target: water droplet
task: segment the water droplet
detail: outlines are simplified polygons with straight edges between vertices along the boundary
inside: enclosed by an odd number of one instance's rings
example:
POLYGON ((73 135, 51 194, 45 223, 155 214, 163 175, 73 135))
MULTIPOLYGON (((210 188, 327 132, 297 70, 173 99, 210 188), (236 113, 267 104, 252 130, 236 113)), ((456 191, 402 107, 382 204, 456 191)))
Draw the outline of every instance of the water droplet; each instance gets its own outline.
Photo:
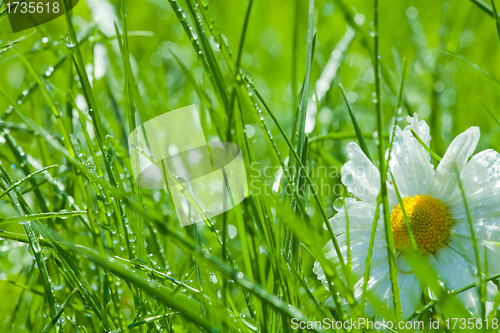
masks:
POLYGON ((94 164, 93 164, 89 162, 90 163, 85 163, 85 166, 91 174, 92 173, 95 171, 95 167, 94 164))
POLYGON ((72 145, 75 152, 76 153, 78 153, 80 151, 81 147, 81 142, 78 137, 74 135, 70 135, 70 140, 72 145))
POLYGON ((77 156, 83 164, 84 163, 88 161, 88 157, 83 153, 78 154, 77 156))
POLYGON ((343 204, 343 199, 340 197, 336 199, 333 204, 333 208, 338 212, 340 212, 342 210, 343 204))

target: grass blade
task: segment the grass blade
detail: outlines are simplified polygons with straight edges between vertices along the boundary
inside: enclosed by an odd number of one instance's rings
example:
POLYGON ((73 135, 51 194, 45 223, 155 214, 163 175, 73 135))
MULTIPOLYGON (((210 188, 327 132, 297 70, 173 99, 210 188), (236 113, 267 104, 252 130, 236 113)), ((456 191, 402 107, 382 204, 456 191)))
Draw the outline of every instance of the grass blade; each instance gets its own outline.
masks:
POLYGON ((75 288, 68 297, 61 305, 55 317, 51 319, 51 321, 45 326, 41 332, 42 333, 48 333, 52 330, 59 319, 71 300, 73 296, 76 292, 79 289, 75 288))
POLYGON ((367 145, 364 139, 364 137, 351 107, 342 84, 339 84, 340 88, 348 110, 353 126, 355 130, 356 136, 360 145, 360 147, 369 160, 373 162, 367 145))
MULTIPOLYGON (((378 150, 379 168, 381 188, 380 190, 383 208, 383 216, 385 228, 385 234, 386 240, 392 290, 392 294, 396 318, 400 321, 402 315, 396 262, 395 255, 395 250, 389 214, 390 214, 387 190, 385 160, 384 156, 385 152, 383 139, 379 139, 378 142, 378 150)), ((379 66, 379 13, 378 0, 375 0, 374 7, 375 18, 374 21, 374 59, 373 63, 375 76, 376 101, 375 101, 377 124, 378 135, 383 138, 384 130, 383 115, 381 101, 381 94, 379 66)))
POLYGON ((413 135, 420 145, 435 159, 439 162, 443 159, 440 157, 428 147, 418 135, 413 129, 410 129, 413 135))

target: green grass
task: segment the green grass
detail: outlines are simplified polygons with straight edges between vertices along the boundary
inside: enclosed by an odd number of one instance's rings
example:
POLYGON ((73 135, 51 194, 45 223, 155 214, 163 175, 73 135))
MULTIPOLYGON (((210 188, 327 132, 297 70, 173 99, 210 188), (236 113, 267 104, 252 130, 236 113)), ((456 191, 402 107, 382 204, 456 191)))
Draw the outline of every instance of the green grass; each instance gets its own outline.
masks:
MULTIPOLYGON (((417 255, 412 260, 422 268, 416 274, 436 298, 426 293, 415 313, 403 319, 398 292, 393 301, 395 312, 377 302, 363 283, 360 303, 355 300, 350 251, 346 263, 341 256, 338 266, 326 258, 323 247, 330 240, 339 255, 338 234, 327 221, 338 211, 333 207, 350 195, 340 181, 340 167, 346 162, 345 145, 355 140, 380 171, 382 188, 372 230, 364 281, 369 279, 373 245, 379 214, 385 224, 393 290, 398 288, 386 184, 387 171, 386 149, 392 149, 391 131, 406 124, 405 116, 416 114, 430 124, 432 137, 430 148, 412 133, 437 162, 453 138, 472 125, 482 128, 478 151, 490 148, 500 151, 499 101, 500 27, 495 4, 481 1, 353 1, 337 0, 211 1, 199 0, 81 1, 71 12, 47 24, 16 34, 11 33, 6 12, 0 0, 0 259, 0 332, 292 332, 291 318, 320 321, 326 318, 341 320, 364 317, 365 300, 371 300, 379 313, 392 320, 467 317, 471 316, 452 296, 477 286, 484 307, 487 280, 499 284, 499 275, 488 276, 475 242, 478 283, 447 291, 438 281, 437 274, 417 255), (170 195, 166 191, 140 189, 133 179, 128 140, 130 131, 162 113, 196 103, 207 140, 236 142, 242 150, 251 192, 248 198, 227 213, 181 229, 170 195), (313 272, 314 261, 320 261, 330 286, 327 291, 313 272), (322 185, 342 190, 335 194, 322 185), (333 306, 324 305, 331 296, 333 306)), ((492 312, 489 319, 500 318, 500 313, 492 312)), ((468 212, 466 194, 460 185, 468 212)))

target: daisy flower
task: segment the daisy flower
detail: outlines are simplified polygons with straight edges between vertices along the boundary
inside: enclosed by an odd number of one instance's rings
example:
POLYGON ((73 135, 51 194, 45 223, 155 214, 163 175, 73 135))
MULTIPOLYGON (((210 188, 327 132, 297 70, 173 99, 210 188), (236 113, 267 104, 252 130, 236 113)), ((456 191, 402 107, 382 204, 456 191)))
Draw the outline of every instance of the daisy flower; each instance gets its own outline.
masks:
MULTIPOLYGON (((430 162, 431 156, 417 141, 411 132, 412 128, 428 147, 430 142, 429 126, 416 116, 407 118, 409 125, 403 130, 396 128, 389 164, 389 168, 393 175, 414 235, 418 250, 437 274, 447 289, 454 290, 473 283, 477 274, 475 252, 466 211, 456 174, 457 167, 471 214, 481 260, 487 255, 487 275, 500 273, 500 247, 490 242, 500 240, 500 155, 492 150, 482 151, 471 158, 481 135, 478 127, 472 127, 455 138, 436 169, 430 162)), ((350 242, 353 274, 356 279, 355 296, 359 301, 362 290, 365 265, 376 207, 376 201, 380 188, 380 175, 378 170, 365 155, 356 143, 351 142, 347 146, 348 161, 341 170, 342 182, 357 199, 346 199, 344 207, 329 221, 336 234, 343 258, 347 263, 346 224, 346 209, 348 215, 350 230, 350 242)), ((411 245, 408 230, 392 182, 387 182, 390 213, 390 219, 396 251, 396 261, 403 319, 418 309, 423 292, 420 282, 403 254, 411 245)), ((375 298, 392 308, 392 293, 382 212, 378 221, 373 251, 370 276, 367 288, 375 298)), ((456 295, 472 315, 480 315, 481 304, 476 287, 456 295)), ((498 289, 490 280, 487 284, 487 312, 491 311, 493 298, 498 289)), ((326 257, 338 264, 338 259, 331 241, 325 247, 326 257)), ((314 271, 327 288, 325 276, 320 264, 316 261, 314 271)), ((366 314, 373 317, 373 308, 367 302, 366 314)))

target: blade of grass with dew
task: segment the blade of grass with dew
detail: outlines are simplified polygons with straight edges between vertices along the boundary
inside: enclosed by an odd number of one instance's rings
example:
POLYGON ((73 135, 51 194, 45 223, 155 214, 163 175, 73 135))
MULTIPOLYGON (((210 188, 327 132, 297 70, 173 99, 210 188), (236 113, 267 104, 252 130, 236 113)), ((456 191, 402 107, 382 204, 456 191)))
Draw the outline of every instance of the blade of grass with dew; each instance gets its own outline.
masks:
POLYGON ((390 277, 392 289, 392 294, 396 319, 401 320, 402 315, 397 271, 394 242, 390 223, 389 212, 389 205, 386 180, 387 177, 385 165, 385 157, 383 134, 384 136, 384 128, 382 107, 381 100, 381 93, 379 67, 379 13, 378 0, 374 1, 374 52, 373 63, 375 78, 375 91, 376 99, 375 104, 378 134, 380 138, 378 141, 378 154, 380 181, 381 185, 380 190, 383 209, 382 213, 384 222, 388 257, 390 272, 390 277))
MULTIPOLYGON (((115 29, 120 52, 122 55, 122 62, 124 70, 124 74, 125 80, 124 85, 125 105, 127 113, 129 132, 135 136, 136 120, 133 89, 131 86, 131 81, 135 82, 130 62, 130 57, 128 35, 126 6, 125 6, 124 1, 121 1, 120 11, 122 23, 123 40, 115 21, 115 29)), ((130 246, 130 235, 136 234, 135 236, 139 245, 137 248, 137 256, 139 260, 145 261, 146 259, 145 249, 142 245, 144 244, 144 223, 141 216, 137 216, 134 231, 123 219, 122 222, 125 240, 130 253, 132 254, 134 250, 134 246, 130 246)), ((142 189, 138 186, 134 186, 135 198, 136 202, 142 202, 142 189)), ((146 303, 146 296, 137 289, 135 291, 139 294, 139 298, 142 303, 146 303)), ((136 160, 132 162, 137 165, 139 162, 136 160)), ((141 326, 141 332, 145 331, 141 326)), ((129 217, 134 214, 128 213, 129 217)), ((142 133, 145 133, 144 128, 142 133)), ((123 190, 123 185, 120 186, 123 190)))
MULTIPOLYGON (((116 178, 115 177, 112 170, 112 158, 110 159, 110 153, 105 145, 104 134, 105 132, 100 113, 96 103, 92 87, 88 78, 79 42, 75 32, 67 6, 67 5, 63 0, 62 4, 71 40, 74 45, 72 46, 75 65, 78 73, 87 102, 90 108, 89 113, 93 121, 95 134, 103 157, 103 161, 111 184, 115 187, 122 186, 120 177, 116 178)), ((126 215, 122 210, 121 214, 115 214, 121 222, 121 216, 126 215)), ((72 150, 68 149, 69 151, 74 153, 72 146, 70 145, 72 150)), ((120 209, 122 209, 122 205, 118 205, 120 209)))
MULTIPOLYGON (((45 297, 49 305, 49 312, 52 318, 56 315, 57 305, 54 293, 54 289, 52 284, 44 261, 42 257, 40 245, 38 239, 39 238, 30 222, 23 225, 25 232, 29 239, 29 243, 31 250, 32 250, 36 260, 44 288, 45 292, 45 297)), ((12 180, 0 161, 0 188, 4 191, 12 185, 12 180)), ((23 214, 26 210, 21 205, 16 195, 17 189, 8 193, 9 196, 12 201, 15 208, 19 214, 23 214)))
POLYGON ((13 184, 0 195, 0 199, 6 195, 12 190, 16 188, 21 185, 32 177, 39 174, 56 167, 59 167, 59 165, 52 165, 36 171, 21 179, 17 181, 13 184))
MULTIPOLYGON (((360 315, 362 315, 364 311, 367 297, 367 291, 368 281, 370 274, 373 250, 379 217, 381 200, 381 193, 378 194, 376 201, 376 207, 372 224, 372 228, 370 238, 367 256, 365 260, 365 270, 363 275, 363 279, 361 299, 361 308, 360 315)), ((392 136, 389 149, 389 153, 387 154, 387 158, 384 162, 386 171, 388 168, 394 141, 396 128, 398 121, 397 116, 398 112, 401 107, 403 92, 404 83, 406 71, 406 57, 403 62, 402 73, 399 92, 398 97, 398 101, 396 106, 394 124, 392 132, 392 136)))
POLYGON ((66 211, 62 212, 54 212, 44 213, 32 214, 20 216, 15 216, 3 218, 0 219, 0 224, 26 222, 34 220, 56 218, 54 217, 61 218, 66 218, 81 215, 87 214, 87 211, 79 211, 69 212, 66 211))
POLYGON ((214 107, 210 98, 203 88, 197 83, 193 75, 179 57, 172 51, 170 51, 172 55, 175 59, 179 65, 184 74, 195 90, 199 98, 207 108, 209 111, 210 116, 214 119, 214 122, 217 129, 217 132, 222 139, 224 138, 226 133, 222 129, 223 125, 225 125, 227 121, 224 115, 219 113, 215 111, 214 107))
POLYGON ((62 120, 60 112, 56 106, 53 99, 50 95, 42 79, 33 66, 16 46, 14 46, 13 49, 35 79, 48 105, 56 119, 56 121, 62 134, 64 138, 65 145, 71 155, 75 157, 75 154, 67 130, 63 121, 62 120))
MULTIPOLYGON (((195 4, 195 0, 187 0, 186 3, 192 18, 199 42, 205 58, 209 66, 210 71, 216 85, 217 90, 222 98, 223 104, 226 108, 228 106, 227 99, 228 90, 227 85, 222 74, 221 69, 216 59, 212 48, 206 34, 204 33, 204 29, 200 13, 199 6, 195 4)), ((250 12, 253 1, 249 0, 248 14, 250 12)), ((245 28, 248 23, 248 19, 246 18, 244 24, 245 28)), ((241 41, 240 45, 243 45, 243 41, 241 41)), ((246 34, 243 31, 243 36, 246 34)))
MULTIPOLYGON (((196 294, 201 291, 197 290, 181 281, 177 280, 173 277, 169 276, 162 272, 148 267, 143 264, 119 257, 115 256, 113 258, 126 264, 131 268, 145 271, 156 277, 160 277, 170 282, 175 285, 183 287, 196 294)), ((9 239, 28 244, 30 239, 25 235, 10 232, 0 231, 0 237, 9 239)), ((52 243, 47 240, 42 238, 40 241, 40 245, 46 247, 54 248, 52 243)), ((67 247, 60 243, 59 246, 65 250, 70 251, 67 247)), ((76 251, 74 252, 79 253, 77 249, 83 246, 79 245, 75 245, 76 251)), ((35 292, 43 297, 43 292, 35 292)))
MULTIPOLYGON (((280 152, 277 145, 276 140, 271 133, 263 115, 261 109, 258 105, 259 101, 254 95, 250 96, 247 92, 239 95, 239 99, 241 104, 246 105, 250 108, 252 108, 257 112, 252 112, 255 120, 259 125, 260 128, 266 139, 266 142, 283 171, 285 178, 287 182, 287 186, 290 186, 292 190, 292 194, 290 196, 296 200, 300 213, 306 215, 306 211, 302 202, 299 198, 298 188, 301 186, 296 186, 293 181, 292 177, 280 152)), ((289 194, 285 192, 286 196, 289 194)))
POLYGON ((75 288, 68 297, 61 305, 55 317, 51 319, 51 321, 45 326, 41 332, 42 333, 48 333, 52 330, 59 319, 68 305, 74 295, 78 289, 75 288))
POLYGON ((202 0, 195 0, 206 24, 222 54, 229 68, 230 72, 234 72, 236 67, 234 60, 232 56, 231 50, 222 36, 222 33, 215 21, 215 17, 212 13, 210 9, 209 2, 202 0))
MULTIPOLYGON (((326 226, 331 239, 334 245, 336 253, 339 258, 342 268, 345 272, 345 263, 344 261, 334 233, 329 222, 324 209, 318 196, 311 180, 306 172, 304 175, 306 183, 311 187, 311 191, 326 226)), ((282 127, 277 120, 273 113, 269 108, 262 97, 252 83, 249 82, 259 98, 259 99, 263 104, 266 110, 279 130, 292 154, 298 163, 300 168, 305 169, 304 165, 302 164, 300 159, 291 142, 282 127)))
MULTIPOLYGON (((25 90, 18 96, 17 101, 17 105, 21 105, 28 99, 32 96, 33 96, 33 91, 35 91, 38 86, 38 82, 35 81, 29 88, 25 90)), ((52 74, 61 68, 67 58, 66 56, 62 56, 56 63, 51 66, 54 70, 52 74)), ((14 107, 10 106, 0 115, 1 120, 5 121, 12 112, 14 107)), ((46 80, 50 78, 51 77, 44 74, 42 77, 46 80)))
MULTIPOLYGON (((131 82, 135 82, 134 76, 131 68, 129 42, 127 22, 127 10, 124 1, 121 0, 120 13, 122 24, 123 39, 120 34, 116 22, 115 23, 115 29, 120 51, 122 55, 125 77, 124 88, 125 100, 129 129, 129 133, 135 133, 134 131, 137 126, 134 103, 134 94, 131 82)), ((141 245, 144 244, 144 226, 143 219, 138 216, 137 219, 137 226, 135 229, 135 234, 137 238, 138 248, 138 259, 145 261, 146 259, 145 248, 141 245)), ((134 186, 135 200, 138 202, 142 202, 142 189, 138 186, 134 186)), ((125 238, 128 243, 129 232, 126 233, 125 238)), ((141 294, 141 301, 145 302, 145 299, 141 294)), ((128 226, 124 225, 124 228, 128 231, 128 226)), ((136 165, 139 161, 134 161, 136 165)))
MULTIPOLYGON (((27 156, 22 149, 17 143, 11 134, 7 132, 0 131, 0 135, 4 138, 8 146, 12 152, 23 173, 27 176, 31 173, 26 163, 27 156)), ((34 193, 41 211, 45 212, 49 211, 45 198, 43 194, 38 186, 35 178, 30 177, 28 179, 34 189, 34 193)))
MULTIPOLYGON (((66 267, 70 277, 81 292, 83 296, 87 298, 88 303, 96 315, 101 319, 102 315, 99 309, 101 308, 100 302, 95 294, 92 290, 90 285, 80 270, 73 261, 71 257, 67 254, 65 250, 59 246, 48 230, 37 220, 32 220, 31 225, 33 226, 33 230, 49 240, 52 244, 56 252, 62 260, 62 262, 66 267)), ((16 200, 25 212, 33 216, 33 212, 24 198, 17 190, 13 190, 16 192, 17 196, 16 200)), ((114 329, 114 324, 106 319, 107 327, 114 329)))
MULTIPOLYGON (((27 35, 24 35, 17 39, 13 41, 6 44, 7 45, 0 46, 0 53, 4 52, 5 50, 9 49, 13 46, 25 40, 35 34, 36 30, 34 30, 34 31, 27 35)), ((1 13, 0 16, 1 18, 1 13)))
POLYGON ((208 60, 201 45, 197 35, 194 34, 194 30, 187 21, 186 16, 184 12, 176 0, 168 0, 168 1, 177 17, 190 41, 193 48, 201 64, 203 69, 209 80, 209 81, 214 88, 221 105, 226 109, 228 106, 228 101, 227 90, 221 87, 221 82, 217 82, 213 74, 208 60))

